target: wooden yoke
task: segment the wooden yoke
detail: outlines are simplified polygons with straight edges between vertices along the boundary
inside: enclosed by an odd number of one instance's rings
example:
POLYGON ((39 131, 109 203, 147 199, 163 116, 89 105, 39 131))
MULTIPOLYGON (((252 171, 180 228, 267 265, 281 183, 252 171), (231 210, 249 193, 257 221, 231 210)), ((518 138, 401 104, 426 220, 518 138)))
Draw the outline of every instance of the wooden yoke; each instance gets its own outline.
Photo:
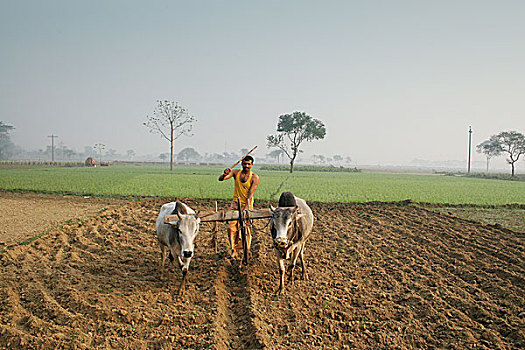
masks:
MULTIPOLYGON (((223 222, 239 220, 239 210, 223 210, 221 211, 217 211, 203 212, 199 213, 199 217, 201 220, 201 222, 223 222)), ((271 212, 269 208, 264 209, 248 210, 244 211, 243 216, 247 216, 251 219, 260 219, 271 218, 272 216, 271 212)), ((165 222, 167 224, 176 222, 179 220, 177 215, 165 215, 165 222)))
MULTIPOLYGON (((199 213, 198 216, 202 222, 214 222, 212 243, 217 253, 217 228, 216 226, 217 222, 236 221, 238 222, 240 232, 243 246, 243 264, 247 266, 249 253, 247 245, 246 232, 246 219, 252 220, 253 219, 267 219, 272 217, 272 213, 269 208, 253 210, 241 210, 241 205, 239 197, 237 200, 238 206, 238 210, 227 210, 217 211, 217 204, 216 207, 216 211, 199 213)), ((164 221, 166 224, 177 225, 180 218, 176 215, 166 215, 164 221)))

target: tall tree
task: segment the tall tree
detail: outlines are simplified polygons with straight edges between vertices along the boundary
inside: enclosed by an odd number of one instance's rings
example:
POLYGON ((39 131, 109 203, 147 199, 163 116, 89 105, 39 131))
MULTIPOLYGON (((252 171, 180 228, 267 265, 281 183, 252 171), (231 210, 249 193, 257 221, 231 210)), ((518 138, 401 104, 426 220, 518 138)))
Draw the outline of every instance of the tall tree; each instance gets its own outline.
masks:
POLYGON ((14 149, 14 145, 11 140, 9 133, 14 127, 10 125, 3 123, 5 122, 0 121, 0 159, 8 159, 12 154, 14 149))
POLYGON ((267 136, 267 148, 275 147, 281 149, 290 160, 290 173, 293 173, 294 165, 297 156, 302 150, 298 147, 305 141, 309 142, 315 140, 324 138, 326 134, 326 129, 323 123, 319 120, 315 119, 303 112, 294 111, 292 114, 285 114, 280 116, 277 127, 277 134, 267 136))
POLYGON ((511 173, 513 177, 515 173, 515 167, 514 165, 519 159, 522 154, 525 154, 525 136, 517 131, 506 131, 490 137, 489 141, 498 143, 501 149, 502 153, 507 153, 508 155, 507 163, 511 165, 511 173))
POLYGON ((156 133, 160 134, 162 138, 166 139, 170 144, 170 170, 173 170, 174 141, 183 135, 188 136, 192 136, 191 131, 196 120, 193 116, 189 115, 186 109, 177 103, 175 102, 164 100, 165 101, 158 100, 157 105, 151 116, 147 116, 147 122, 143 123, 146 127, 148 127, 151 133, 156 133))
POLYGON ((492 140, 486 140, 478 144, 476 148, 478 153, 483 153, 486 157, 486 171, 488 174, 489 168, 489 162, 491 158, 495 157, 500 155, 503 150, 502 150, 501 146, 498 141, 492 140))

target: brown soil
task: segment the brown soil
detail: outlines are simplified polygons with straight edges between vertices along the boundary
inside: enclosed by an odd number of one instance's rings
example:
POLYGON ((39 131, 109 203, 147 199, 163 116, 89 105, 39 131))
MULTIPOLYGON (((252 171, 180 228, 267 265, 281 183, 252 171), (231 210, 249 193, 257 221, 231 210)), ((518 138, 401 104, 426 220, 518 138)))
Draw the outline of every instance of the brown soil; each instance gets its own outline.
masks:
POLYGON ((53 227, 69 220, 81 220, 88 217, 91 217, 100 211, 122 205, 123 201, 111 199, 71 196, 56 196, 43 194, 29 193, 16 193, 0 191, 0 251, 7 247, 18 244, 37 235, 41 234, 53 227))
MULTIPOLYGON (((466 349, 517 349, 525 347, 525 234, 415 207, 390 204, 312 204, 317 221, 306 252, 310 281, 296 280, 282 296, 273 295, 278 285, 278 273, 269 235, 262 220, 257 222, 250 266, 246 268, 227 260, 226 226, 222 223, 218 255, 211 246, 211 224, 202 224, 195 257, 191 264, 186 294, 179 298, 176 293, 181 274, 172 264, 164 274, 159 269, 160 256, 153 225, 162 201, 132 202, 82 221, 53 228, 43 237, 28 245, 12 247, 0 256, 0 348, 74 348, 83 349, 100 348, 164 349, 183 348, 206 349, 344 349, 408 349, 419 348, 466 349)), ((191 207, 207 210, 215 206, 211 201, 185 200, 191 207)))

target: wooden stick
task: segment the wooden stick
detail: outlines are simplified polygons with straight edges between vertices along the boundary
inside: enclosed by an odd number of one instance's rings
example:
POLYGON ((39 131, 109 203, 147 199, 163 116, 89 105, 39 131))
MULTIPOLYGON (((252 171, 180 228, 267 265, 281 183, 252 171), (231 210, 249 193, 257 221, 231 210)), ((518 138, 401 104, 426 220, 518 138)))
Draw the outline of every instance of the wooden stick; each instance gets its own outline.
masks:
MULTIPOLYGON (((215 254, 216 253, 218 252, 218 241, 217 243, 218 237, 218 228, 217 226, 218 224, 216 220, 213 224, 212 239, 212 244, 215 250, 215 254)), ((215 213, 219 212, 218 211, 218 204, 216 200, 215 205, 215 213)))
POLYGON ((237 165, 247 156, 257 148, 257 146, 256 146, 253 148, 247 153, 238 161, 233 165, 229 168, 232 169, 237 165))

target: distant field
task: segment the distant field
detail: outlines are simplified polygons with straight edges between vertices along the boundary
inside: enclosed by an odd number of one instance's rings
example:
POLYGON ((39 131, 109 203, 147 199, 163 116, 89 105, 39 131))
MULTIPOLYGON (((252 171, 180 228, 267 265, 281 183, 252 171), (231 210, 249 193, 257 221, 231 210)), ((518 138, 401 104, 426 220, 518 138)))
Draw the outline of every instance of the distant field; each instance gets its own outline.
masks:
MULTIPOLYGON (((409 199, 416 201, 436 203, 495 205, 515 203, 525 204, 525 183, 509 181, 436 175, 394 174, 298 172, 291 175, 284 171, 269 171, 253 169, 262 177, 256 198, 266 200, 277 200, 280 192, 288 190, 309 201, 333 202, 399 201, 409 199)), ((121 196, 131 195, 142 196, 212 198, 230 198, 232 194, 232 181, 218 182, 217 178, 222 172, 223 168, 202 166, 188 167, 177 167, 171 174, 168 167, 120 165, 107 167, 85 168, 5 167, 0 167, 0 189, 13 190, 24 190, 54 193, 71 193, 84 195, 121 196)))

